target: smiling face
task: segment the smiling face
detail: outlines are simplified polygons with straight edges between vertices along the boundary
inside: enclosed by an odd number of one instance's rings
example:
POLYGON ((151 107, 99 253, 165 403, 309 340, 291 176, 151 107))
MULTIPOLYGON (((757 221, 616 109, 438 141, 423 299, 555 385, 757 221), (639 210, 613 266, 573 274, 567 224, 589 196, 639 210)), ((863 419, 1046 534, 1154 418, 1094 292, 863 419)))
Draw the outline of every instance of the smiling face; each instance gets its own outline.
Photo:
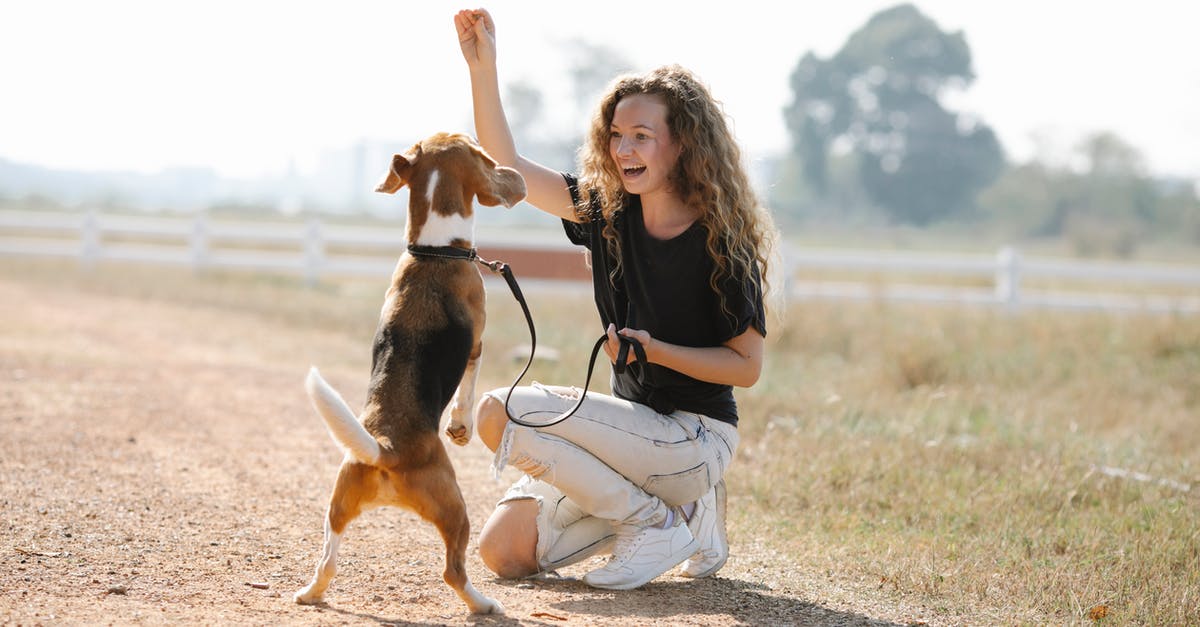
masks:
POLYGON ((615 107, 609 131, 609 153, 619 172, 625 189, 628 193, 642 195, 671 194, 675 191, 669 176, 675 167, 680 155, 680 149, 670 132, 667 121, 668 107, 661 97, 648 94, 632 94, 621 99, 615 107))

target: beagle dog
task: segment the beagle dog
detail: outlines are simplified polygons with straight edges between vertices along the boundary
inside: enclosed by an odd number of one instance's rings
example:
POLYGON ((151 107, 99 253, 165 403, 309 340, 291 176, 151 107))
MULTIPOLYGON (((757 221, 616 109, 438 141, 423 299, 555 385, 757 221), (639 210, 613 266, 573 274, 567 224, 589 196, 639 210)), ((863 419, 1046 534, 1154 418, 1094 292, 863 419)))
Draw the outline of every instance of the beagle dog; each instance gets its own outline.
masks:
POLYGON ((474 613, 504 613, 501 604, 479 593, 468 580, 464 562, 469 538, 469 522, 455 473, 437 430, 443 413, 448 414, 447 436, 459 446, 468 443, 473 429, 473 399, 485 317, 485 294, 481 276, 473 260, 473 197, 484 205, 510 207, 525 197, 525 182, 516 170, 500 166, 466 135, 440 133, 416 144, 407 153, 394 155, 389 172, 376 191, 392 194, 408 184, 410 195, 407 222, 408 251, 401 255, 387 291, 373 345, 373 365, 364 408, 359 417, 313 367, 306 380, 307 393, 337 444, 346 451, 329 504, 324 527, 324 547, 311 582, 293 596, 297 604, 319 604, 335 573, 338 548, 347 525, 363 511, 386 504, 408 508, 438 527, 446 547, 446 566, 442 577, 474 613))

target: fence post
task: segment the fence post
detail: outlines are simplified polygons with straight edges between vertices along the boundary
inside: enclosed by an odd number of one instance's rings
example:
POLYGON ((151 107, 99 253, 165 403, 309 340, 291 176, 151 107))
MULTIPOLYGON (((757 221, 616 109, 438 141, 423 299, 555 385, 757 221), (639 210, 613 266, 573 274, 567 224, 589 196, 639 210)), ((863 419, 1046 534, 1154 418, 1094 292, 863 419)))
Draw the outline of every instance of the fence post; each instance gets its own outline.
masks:
POLYGON ((797 270, 796 264, 793 256, 789 254, 790 250, 785 248, 781 252, 779 258, 782 274, 782 295, 780 302, 785 312, 792 301, 792 291, 794 287, 794 276, 797 270))
POLYGON ((995 295, 997 302, 1011 309, 1017 308, 1020 303, 1020 297, 1021 263, 1020 254, 1015 248, 1006 246, 997 253, 997 263, 995 281, 995 295))
POLYGON ((190 244, 193 268, 194 272, 199 272, 204 269, 209 265, 209 243, 207 219, 205 213, 199 213, 196 217, 191 234, 190 240, 190 244))
POLYGON ((87 268, 93 268, 101 256, 101 243, 102 237, 99 222, 99 218, 95 209, 89 209, 85 215, 81 229, 81 265, 87 268))
POLYGON ((306 283, 310 286, 315 285, 318 281, 324 259, 324 245, 322 235, 322 227, 320 221, 314 218, 308 221, 305 239, 305 253, 306 283))

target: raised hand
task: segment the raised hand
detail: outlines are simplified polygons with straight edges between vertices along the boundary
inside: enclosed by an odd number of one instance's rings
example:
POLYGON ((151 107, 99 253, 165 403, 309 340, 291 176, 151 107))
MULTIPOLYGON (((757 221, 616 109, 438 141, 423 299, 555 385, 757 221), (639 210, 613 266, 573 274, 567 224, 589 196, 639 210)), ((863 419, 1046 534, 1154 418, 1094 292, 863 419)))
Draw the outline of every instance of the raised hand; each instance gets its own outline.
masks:
POLYGON ((477 67, 496 64, 496 49, 495 24, 490 14, 483 8, 471 10, 461 10, 454 16, 454 20, 462 53, 469 67, 473 69, 477 67))

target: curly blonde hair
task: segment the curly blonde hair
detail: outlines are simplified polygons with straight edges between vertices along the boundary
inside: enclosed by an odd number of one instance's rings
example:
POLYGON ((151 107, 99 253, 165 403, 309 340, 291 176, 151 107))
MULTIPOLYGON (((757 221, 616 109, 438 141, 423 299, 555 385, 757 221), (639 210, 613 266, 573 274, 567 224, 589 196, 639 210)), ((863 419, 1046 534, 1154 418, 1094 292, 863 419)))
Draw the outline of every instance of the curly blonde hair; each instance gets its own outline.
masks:
MULTIPOLYGON (((770 213, 759 204, 742 164, 741 152, 728 125, 721 105, 692 72, 675 64, 655 69, 645 74, 620 76, 611 83, 592 118, 587 140, 580 150, 581 177, 596 196, 606 224, 603 234, 616 262, 612 279, 620 269, 620 236, 612 224, 629 200, 609 148, 610 129, 617 104, 625 97, 636 94, 654 95, 662 98, 668 108, 667 121, 670 135, 683 150, 669 179, 687 206, 700 209, 700 221, 707 229, 706 250, 715 263, 709 285, 720 298, 722 311, 730 312, 719 284, 727 275, 742 283, 751 279, 752 266, 757 262, 765 294, 769 286, 767 279, 772 251, 778 237, 770 213)), ((589 218, 588 197, 584 196, 576 210, 581 219, 589 218)))

